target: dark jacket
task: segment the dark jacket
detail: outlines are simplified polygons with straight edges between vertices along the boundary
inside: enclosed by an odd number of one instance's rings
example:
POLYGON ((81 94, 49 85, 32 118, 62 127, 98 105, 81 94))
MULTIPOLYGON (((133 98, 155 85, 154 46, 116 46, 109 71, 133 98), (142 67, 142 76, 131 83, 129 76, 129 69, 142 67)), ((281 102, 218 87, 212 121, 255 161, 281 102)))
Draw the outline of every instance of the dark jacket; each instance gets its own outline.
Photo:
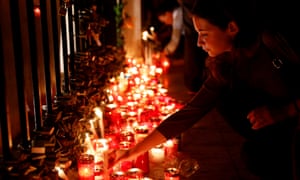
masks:
MULTIPOLYGON (((157 129, 167 138, 171 138, 176 136, 190 128, 199 120, 215 107, 233 127, 238 132, 245 137, 249 138, 258 137, 266 131, 270 131, 276 134, 285 133, 282 128, 288 131, 295 126, 295 120, 287 120, 259 130, 252 130, 249 120, 246 118, 248 113, 255 108, 263 105, 267 105, 278 109, 300 94, 300 90, 295 91, 299 93, 292 93, 294 89, 289 87, 282 76, 281 70, 274 67, 274 55, 263 42, 261 37, 256 43, 250 49, 237 49, 231 52, 225 53, 215 58, 207 59, 208 68, 210 72, 202 87, 191 101, 186 104, 182 109, 170 116, 164 121, 160 125, 157 129)), ((294 78, 296 84, 300 84, 300 78, 294 78)), ((300 72, 299 63, 293 66, 297 67, 300 72)), ((272 36, 267 37, 272 39, 272 36)))

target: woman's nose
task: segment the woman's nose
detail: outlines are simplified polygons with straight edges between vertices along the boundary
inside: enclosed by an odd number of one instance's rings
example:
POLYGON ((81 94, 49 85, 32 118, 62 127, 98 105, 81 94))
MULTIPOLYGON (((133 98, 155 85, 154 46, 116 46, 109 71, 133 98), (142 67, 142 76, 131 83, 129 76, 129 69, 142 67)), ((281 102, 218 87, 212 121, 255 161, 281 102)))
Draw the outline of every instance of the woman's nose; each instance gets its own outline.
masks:
POLYGON ((201 37, 199 36, 201 35, 198 35, 197 44, 198 47, 201 47, 203 44, 204 43, 201 37))

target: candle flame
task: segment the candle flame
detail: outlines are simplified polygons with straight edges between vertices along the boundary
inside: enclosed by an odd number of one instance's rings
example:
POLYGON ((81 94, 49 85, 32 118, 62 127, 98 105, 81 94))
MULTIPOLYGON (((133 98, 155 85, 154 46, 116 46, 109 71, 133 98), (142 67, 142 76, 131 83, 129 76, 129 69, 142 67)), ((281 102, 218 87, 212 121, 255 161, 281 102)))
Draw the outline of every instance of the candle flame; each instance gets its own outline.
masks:
POLYGON ((98 107, 97 107, 93 109, 98 118, 101 118, 102 120, 103 114, 100 108, 98 107))
POLYGON ((57 166, 55 166, 55 169, 58 173, 58 175, 61 179, 68 180, 68 178, 63 169, 57 166))
POLYGON ((148 31, 143 31, 142 35, 142 39, 146 41, 148 38, 148 31))

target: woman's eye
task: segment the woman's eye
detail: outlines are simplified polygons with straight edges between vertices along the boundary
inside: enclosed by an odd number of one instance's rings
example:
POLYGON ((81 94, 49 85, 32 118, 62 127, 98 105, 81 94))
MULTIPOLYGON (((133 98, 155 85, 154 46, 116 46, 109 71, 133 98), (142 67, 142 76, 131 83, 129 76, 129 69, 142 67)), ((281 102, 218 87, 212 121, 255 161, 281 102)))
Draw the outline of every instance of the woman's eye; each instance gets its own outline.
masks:
POLYGON ((199 36, 203 37, 207 37, 209 35, 206 33, 199 33, 199 36))
POLYGON ((200 34, 199 32, 199 39, 201 39, 203 41, 207 39, 208 35, 209 34, 200 34))

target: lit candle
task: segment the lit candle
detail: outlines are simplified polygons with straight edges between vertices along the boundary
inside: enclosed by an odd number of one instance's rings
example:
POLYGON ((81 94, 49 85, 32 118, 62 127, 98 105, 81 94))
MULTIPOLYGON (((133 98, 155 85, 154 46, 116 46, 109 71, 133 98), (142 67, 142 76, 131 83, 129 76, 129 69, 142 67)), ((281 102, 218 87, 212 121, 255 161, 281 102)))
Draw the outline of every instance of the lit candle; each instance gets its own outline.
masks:
POLYGON ((102 179, 100 178, 108 179, 108 144, 108 140, 104 138, 99 138, 101 139, 97 139, 94 141, 95 147, 95 170, 98 170, 96 171, 95 172, 95 178, 102 179))
POLYGON ((94 111, 96 115, 99 119, 98 122, 99 122, 100 134, 101 137, 104 138, 104 127, 103 118, 103 114, 102 110, 98 107, 93 109, 95 110, 94 111))
POLYGON ((134 167, 141 169, 144 172, 142 173, 146 173, 146 175, 149 171, 149 153, 147 152, 145 152, 136 157, 136 159, 134 161, 134 167))
POLYGON ((149 177, 145 177, 141 180, 153 180, 153 179, 149 177))
POLYGON ((97 139, 97 135, 96 130, 94 125, 95 121, 96 120, 92 119, 90 120, 89 121, 90 125, 90 129, 92 132, 95 138, 96 137, 97 139))
POLYGON ((85 143, 84 141, 86 148, 87 148, 85 153, 88 154, 94 154, 94 150, 91 140, 89 133, 85 133, 85 143))
POLYGON ((152 25, 150 28, 151 35, 154 35, 155 31, 155 29, 152 25))
POLYGON ((120 137, 119 135, 120 142, 129 142, 134 143, 135 141, 135 135, 132 129, 130 128, 132 127, 128 127, 128 129, 126 129, 120 132, 120 137))
POLYGON ((167 140, 164 144, 165 150, 165 156, 168 157, 169 157, 176 154, 178 149, 178 140, 176 139, 169 139, 171 140, 167 140))
POLYGON ((134 128, 135 134, 135 139, 136 143, 139 143, 141 141, 148 135, 149 129, 147 126, 136 126, 138 127, 134 128))
POLYGON ((149 50, 148 43, 148 31, 143 31, 142 36, 142 38, 144 42, 144 54, 145 64, 148 65, 149 65, 149 61, 148 63, 149 59, 149 52, 148 48, 149 50))
POLYGON ((118 107, 117 109, 117 105, 113 103, 112 103, 105 105, 104 118, 104 119, 111 123, 109 126, 109 129, 112 130, 119 130, 122 122, 121 110, 118 107))
POLYGON ((147 31, 143 31, 142 35, 142 39, 145 41, 147 41, 148 37, 148 32, 147 31))
MULTIPOLYGON (((146 152, 138 156, 137 157, 134 162, 134 166, 140 169, 145 173, 148 173, 149 171, 149 154, 150 153, 146 152)), ((136 143, 137 143, 143 140, 148 134, 148 127, 146 126, 139 126, 135 128, 135 139, 136 143)))
MULTIPOLYGON (((132 147, 132 142, 128 142, 124 141, 122 143, 121 141, 119 145, 119 149, 116 153, 118 158, 119 155, 120 156, 128 151, 128 149, 132 147)), ((131 160, 125 160, 127 161, 123 161, 118 164, 118 169, 125 172, 131 168, 132 168, 133 164, 133 161, 131 160)))
POLYGON ((111 180, 127 180, 127 178, 125 172, 121 171, 115 171, 111 174, 110 179, 111 180))
POLYGON ((164 173, 164 178, 165 176, 164 180, 179 180, 180 178, 179 170, 176 168, 167 168, 164 173))
POLYGON ((128 180, 141 180, 143 177, 143 171, 141 169, 137 168, 132 168, 128 170, 126 174, 127 174, 127 176, 128 180))
POLYGON ((128 86, 128 81, 126 77, 125 76, 124 72, 120 72, 120 74, 118 80, 119 80, 118 83, 118 87, 119 93, 123 93, 127 90, 128 86))
POLYGON ((109 149, 118 149, 119 147, 119 132, 117 131, 111 131, 105 134, 105 138, 107 139, 108 143, 109 149))
POLYGON ((56 166, 55 168, 58 174, 59 178, 60 178, 64 180, 68 180, 68 178, 63 169, 59 167, 56 166))
POLYGON ((81 154, 79 158, 77 164, 78 162, 78 172, 79 180, 94 180, 94 156, 89 154, 81 154))
POLYGON ((159 146, 155 147, 149 150, 149 161, 155 163, 162 163, 164 161, 165 157, 165 152, 163 146, 159 146))

